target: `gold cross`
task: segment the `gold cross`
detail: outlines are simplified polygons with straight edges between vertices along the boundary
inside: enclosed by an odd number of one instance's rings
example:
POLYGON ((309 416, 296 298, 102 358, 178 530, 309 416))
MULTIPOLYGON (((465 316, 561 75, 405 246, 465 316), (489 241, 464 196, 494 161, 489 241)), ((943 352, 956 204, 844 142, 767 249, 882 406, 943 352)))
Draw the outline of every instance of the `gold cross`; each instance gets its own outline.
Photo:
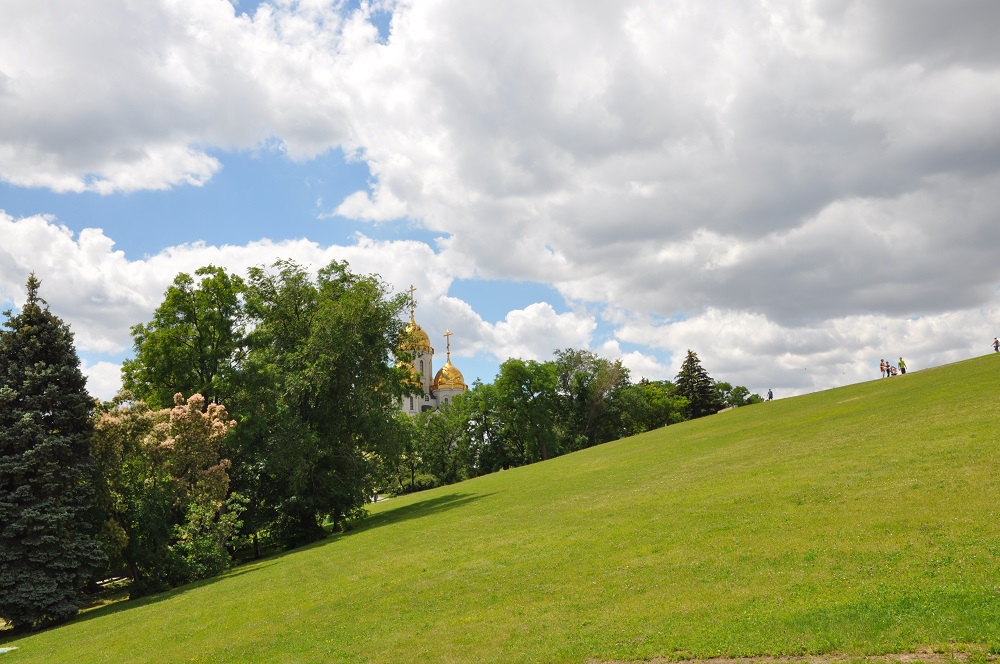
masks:
POLYGON ((444 336, 446 337, 447 351, 447 360, 450 361, 450 337, 453 333, 450 332, 450 329, 446 329, 444 336))
POLYGON ((411 284, 411 288, 407 291, 410 295, 410 299, 411 321, 415 320, 414 319, 415 305, 414 293, 417 289, 411 284))

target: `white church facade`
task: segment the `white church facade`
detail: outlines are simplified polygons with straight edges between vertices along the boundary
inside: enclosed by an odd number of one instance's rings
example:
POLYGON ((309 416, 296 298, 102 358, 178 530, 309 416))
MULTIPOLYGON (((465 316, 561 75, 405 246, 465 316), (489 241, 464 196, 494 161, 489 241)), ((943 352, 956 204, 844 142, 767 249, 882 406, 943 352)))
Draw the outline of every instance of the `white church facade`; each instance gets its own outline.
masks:
POLYGON ((413 296, 414 289, 411 285, 410 292, 410 322, 405 328, 405 339, 400 348, 400 361, 407 361, 412 370, 412 380, 413 393, 402 397, 400 406, 402 411, 412 416, 427 410, 436 410, 449 403, 457 395, 467 391, 468 387, 461 372, 452 363, 450 357, 450 330, 446 330, 445 334, 447 353, 446 363, 435 374, 433 368, 434 350, 426 333, 415 321, 415 302, 413 296))

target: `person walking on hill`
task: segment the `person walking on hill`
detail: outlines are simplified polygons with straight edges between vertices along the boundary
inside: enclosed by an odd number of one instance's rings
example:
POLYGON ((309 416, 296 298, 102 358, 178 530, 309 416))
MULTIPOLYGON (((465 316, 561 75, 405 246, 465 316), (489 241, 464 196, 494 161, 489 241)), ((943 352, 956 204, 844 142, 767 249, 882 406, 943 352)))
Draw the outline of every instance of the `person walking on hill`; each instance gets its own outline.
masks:
POLYGON ((773 394, 770 388, 769 389, 767 393, 767 401, 771 401, 773 398, 773 394))
POLYGON ((1000 340, 996 337, 994 339, 993 345, 992 343, 995 352, 1000 352, 1000 340))
POLYGON ((904 362, 902 357, 900 357, 898 363, 899 370, 902 375, 905 375, 906 371, 906 366, 904 362))
POLYGON ((883 358, 880 362, 880 367, 881 377, 884 378, 886 377, 886 363, 884 359, 883 358))

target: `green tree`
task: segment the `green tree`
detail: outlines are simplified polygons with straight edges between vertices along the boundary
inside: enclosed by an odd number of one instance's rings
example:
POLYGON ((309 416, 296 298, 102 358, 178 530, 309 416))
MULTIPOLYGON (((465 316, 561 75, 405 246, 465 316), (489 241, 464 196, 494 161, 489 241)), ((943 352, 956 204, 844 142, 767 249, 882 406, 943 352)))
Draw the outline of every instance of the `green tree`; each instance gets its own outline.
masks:
POLYGON ((273 518, 272 530, 282 545, 297 545, 323 536, 322 518, 329 518, 336 529, 359 512, 375 492, 379 473, 375 465, 385 442, 397 434, 393 420, 403 388, 403 371, 393 365, 402 330, 401 314, 406 304, 405 296, 390 296, 388 286, 375 277, 353 275, 345 262, 334 262, 319 271, 315 283, 303 268, 291 262, 278 262, 273 273, 257 268, 251 269, 246 294, 247 309, 252 326, 237 412, 246 419, 245 434, 234 439, 241 465, 255 470, 244 478, 252 509, 273 518))
POLYGON ((713 380, 702 366, 698 357, 693 351, 688 350, 686 357, 676 377, 675 382, 677 393, 688 399, 688 416, 692 419, 715 413, 723 407, 713 380))
POLYGON ((430 410, 419 413, 415 418, 418 444, 422 470, 434 476, 439 484, 451 484, 467 478, 468 452, 468 439, 466 432, 469 421, 469 405, 464 394, 460 394, 449 403, 444 405, 438 410, 430 410))
POLYGON ((175 393, 202 394, 210 403, 228 402, 232 388, 231 383, 235 369, 243 350, 244 320, 242 296, 245 284, 239 276, 229 274, 222 268, 209 265, 195 271, 198 282, 186 273, 179 273, 164 294, 164 299, 149 323, 136 325, 131 328, 135 357, 123 363, 123 385, 128 391, 154 408, 171 407, 175 393))
POLYGON ((613 362, 586 350, 564 349, 555 352, 556 358, 552 364, 556 374, 557 417, 559 425, 560 447, 565 451, 575 450, 620 438, 624 433, 625 402, 623 390, 629 386, 629 372, 619 359, 613 362))
POLYGON ((719 399, 722 404, 727 407, 739 407, 762 402, 763 398, 759 395, 751 393, 747 387, 738 385, 734 387, 730 383, 719 381, 715 383, 719 399))
POLYGON ((687 398, 677 393, 675 386, 669 381, 651 381, 643 379, 624 390, 623 400, 625 404, 625 435, 633 435, 683 421, 687 418, 688 402, 687 398))
POLYGON ((470 476, 477 476, 491 473, 517 465, 499 435, 499 424, 498 401, 494 384, 485 384, 477 379, 464 395, 467 408, 467 423, 465 433, 466 439, 465 444, 468 451, 468 472, 470 476))
POLYGON ((90 402, 69 327, 49 311, 47 304, 38 296, 39 280, 32 274, 27 281, 27 301, 17 317, 6 311, 5 330, 0 330, 0 615, 20 631, 66 620, 76 614, 80 606, 78 592, 104 564, 106 559, 96 536, 101 520, 96 509, 93 467, 89 457, 90 402))
POLYGON ((550 363, 542 363, 532 360, 509 359, 500 365, 500 371, 494 384, 494 429, 490 434, 503 447, 506 458, 514 465, 522 465, 552 458, 560 454, 555 424, 557 411, 556 390, 557 377, 554 365, 550 363))

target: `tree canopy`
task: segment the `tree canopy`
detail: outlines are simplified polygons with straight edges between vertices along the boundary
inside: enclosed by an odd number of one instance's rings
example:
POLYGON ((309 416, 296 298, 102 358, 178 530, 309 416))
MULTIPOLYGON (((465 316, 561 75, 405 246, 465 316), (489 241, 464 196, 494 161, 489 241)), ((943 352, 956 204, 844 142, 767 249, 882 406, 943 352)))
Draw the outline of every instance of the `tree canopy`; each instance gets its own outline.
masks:
POLYGON ((179 273, 164 294, 164 300, 156 310, 151 321, 135 325, 131 328, 135 356, 123 363, 123 384, 125 389, 154 408, 166 408, 172 406, 174 394, 201 394, 210 402, 227 401, 231 391, 231 385, 243 348, 244 333, 243 280, 219 267, 210 265, 198 269, 195 273, 200 282, 185 273, 179 273))

